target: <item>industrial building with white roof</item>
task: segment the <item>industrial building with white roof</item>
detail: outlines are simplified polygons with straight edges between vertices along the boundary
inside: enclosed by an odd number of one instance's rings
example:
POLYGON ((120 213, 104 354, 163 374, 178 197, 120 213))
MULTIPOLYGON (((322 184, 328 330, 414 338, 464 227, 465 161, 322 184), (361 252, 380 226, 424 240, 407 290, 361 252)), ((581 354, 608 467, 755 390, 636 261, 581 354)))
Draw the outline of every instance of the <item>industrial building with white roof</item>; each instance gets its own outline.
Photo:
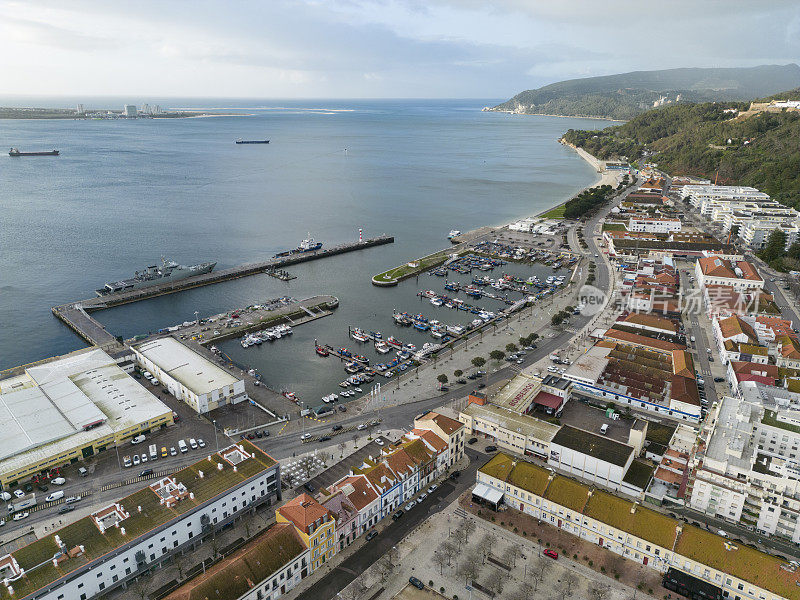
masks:
POLYGON ((0 380, 0 485, 5 487, 39 473, 47 473, 50 469, 83 459, 112 447, 120 441, 173 423, 172 411, 145 388, 123 371, 111 357, 99 348, 80 351, 26 368, 22 374, 0 380))
POLYGON ((144 342, 132 348, 139 364, 155 376, 169 391, 173 396, 182 400, 199 413, 203 414, 227 404, 236 404, 247 399, 244 380, 236 377, 172 337, 165 337, 144 342))

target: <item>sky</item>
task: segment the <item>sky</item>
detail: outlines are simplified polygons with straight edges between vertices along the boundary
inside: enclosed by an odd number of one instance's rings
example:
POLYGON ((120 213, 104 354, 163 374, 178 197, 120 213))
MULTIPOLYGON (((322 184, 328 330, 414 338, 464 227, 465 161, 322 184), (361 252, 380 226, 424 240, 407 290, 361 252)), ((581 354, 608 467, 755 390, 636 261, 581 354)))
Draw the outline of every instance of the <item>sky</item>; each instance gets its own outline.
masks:
POLYGON ((796 0, 667 0, 661 3, 621 0, 254 0, 14 1, 0 0, 0 35, 4 48, 0 56, 0 96, 21 95, 176 97, 295 98, 507 98, 522 90, 565 79, 630 71, 683 67, 719 67, 800 62, 800 3, 796 0))

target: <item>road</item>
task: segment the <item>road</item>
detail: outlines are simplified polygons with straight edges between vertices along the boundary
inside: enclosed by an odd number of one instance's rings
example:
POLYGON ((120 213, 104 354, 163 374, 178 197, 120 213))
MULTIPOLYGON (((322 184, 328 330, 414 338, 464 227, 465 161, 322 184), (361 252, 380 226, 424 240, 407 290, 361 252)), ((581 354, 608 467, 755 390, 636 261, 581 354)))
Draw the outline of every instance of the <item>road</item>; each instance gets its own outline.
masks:
POLYGON ((334 597, 345 587, 397 544, 415 528, 430 516, 441 511, 475 483, 477 470, 489 456, 467 448, 466 453, 470 460, 469 467, 463 470, 460 477, 455 481, 448 479, 443 483, 419 505, 408 511, 398 520, 392 521, 389 516, 384 520, 387 524, 376 538, 366 543, 362 535, 355 543, 362 543, 361 547, 352 554, 337 564, 332 570, 299 596, 297 600, 327 600, 334 597))

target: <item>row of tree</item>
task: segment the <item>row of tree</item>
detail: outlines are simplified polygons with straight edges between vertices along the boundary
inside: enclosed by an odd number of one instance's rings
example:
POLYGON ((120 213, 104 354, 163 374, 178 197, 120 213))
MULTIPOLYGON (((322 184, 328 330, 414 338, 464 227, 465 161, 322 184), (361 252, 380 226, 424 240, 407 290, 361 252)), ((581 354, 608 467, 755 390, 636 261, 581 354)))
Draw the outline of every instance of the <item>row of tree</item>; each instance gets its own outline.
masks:
POLYGON ((606 202, 610 198, 614 191, 610 185, 603 185, 594 187, 585 190, 570 200, 566 202, 564 209, 564 219, 576 219, 585 217, 591 214, 606 202))
POLYGON ((776 228, 771 232, 763 249, 757 252, 757 256, 766 262, 774 269, 785 272, 791 270, 800 270, 800 242, 795 242, 786 249, 787 241, 787 234, 782 230, 776 228))

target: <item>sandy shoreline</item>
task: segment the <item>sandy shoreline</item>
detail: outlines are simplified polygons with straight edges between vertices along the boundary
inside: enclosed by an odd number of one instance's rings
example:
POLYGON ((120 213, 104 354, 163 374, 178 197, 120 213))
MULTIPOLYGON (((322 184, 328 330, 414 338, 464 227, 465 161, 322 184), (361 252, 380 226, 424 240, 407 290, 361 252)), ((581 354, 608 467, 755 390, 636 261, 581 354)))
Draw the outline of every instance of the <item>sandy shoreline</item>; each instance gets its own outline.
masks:
POLYGON ((522 113, 509 110, 496 110, 492 108, 484 109, 484 112, 497 112, 520 116, 542 116, 563 118, 582 119, 587 119, 602 120, 620 123, 626 123, 626 120, 622 120, 599 116, 583 115, 579 116, 575 115, 563 115, 543 113, 522 113))

